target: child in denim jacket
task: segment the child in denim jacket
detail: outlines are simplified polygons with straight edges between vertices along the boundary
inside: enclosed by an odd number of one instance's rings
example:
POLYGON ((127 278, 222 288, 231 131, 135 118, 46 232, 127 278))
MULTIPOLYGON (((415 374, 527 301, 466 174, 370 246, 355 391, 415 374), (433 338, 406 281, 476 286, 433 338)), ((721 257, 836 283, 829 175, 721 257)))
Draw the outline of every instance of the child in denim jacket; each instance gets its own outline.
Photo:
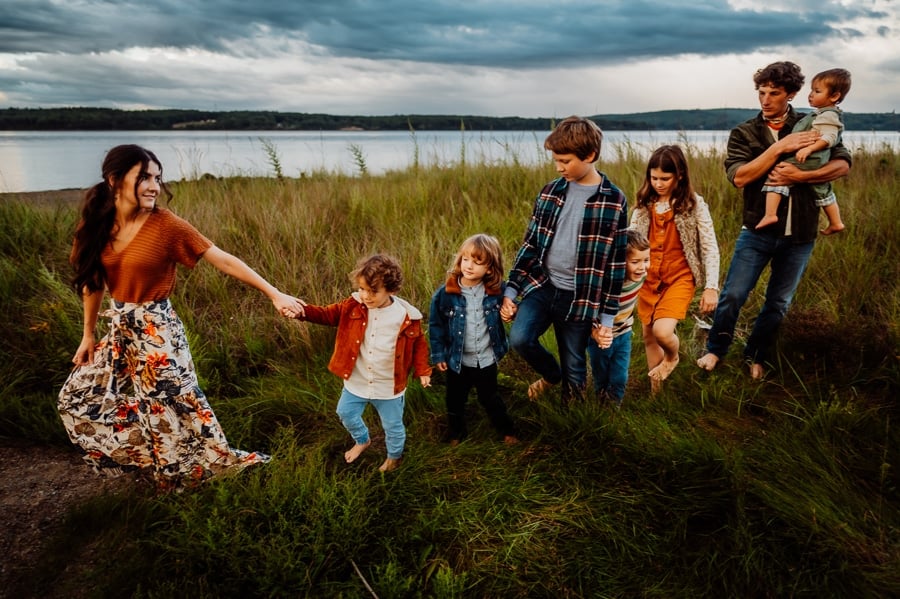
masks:
POLYGON ((498 362, 507 352, 509 348, 505 330, 499 313, 504 291, 502 255, 499 243, 496 238, 485 234, 477 234, 465 240, 458 251, 446 282, 433 295, 430 308, 429 329, 431 361, 439 371, 446 372, 446 404, 448 416, 448 430, 446 438, 453 447, 466 437, 465 407, 470 389, 475 387, 479 401, 486 411, 493 426, 503 437, 505 443, 514 444, 518 442, 513 424, 497 391, 498 362))

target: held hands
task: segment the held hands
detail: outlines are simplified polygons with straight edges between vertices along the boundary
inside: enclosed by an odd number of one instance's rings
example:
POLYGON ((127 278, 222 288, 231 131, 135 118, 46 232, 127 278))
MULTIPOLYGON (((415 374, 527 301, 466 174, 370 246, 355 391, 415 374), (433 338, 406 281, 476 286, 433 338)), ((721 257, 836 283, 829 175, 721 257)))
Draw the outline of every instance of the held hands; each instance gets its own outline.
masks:
POLYGON ((306 304, 304 300, 279 292, 272 299, 273 304, 278 312, 287 318, 295 318, 304 316, 305 313, 303 308, 306 304))
POLYGON ((610 327, 599 325, 595 325, 592 329, 591 334, 592 338, 601 348, 605 349, 611 346, 613 338, 612 328, 610 327))
POLYGON ((511 322, 514 318, 517 311, 517 306, 514 301, 506 297, 504 297, 500 310, 500 314, 502 321, 507 323, 511 322))
POLYGON ((703 314, 708 314, 714 311, 717 306, 718 300, 718 291, 711 288, 705 288, 702 294, 699 305, 700 312, 703 314))
POLYGON ((439 371, 444 372, 446 371, 448 367, 446 362, 440 362, 435 364, 435 368, 439 371))

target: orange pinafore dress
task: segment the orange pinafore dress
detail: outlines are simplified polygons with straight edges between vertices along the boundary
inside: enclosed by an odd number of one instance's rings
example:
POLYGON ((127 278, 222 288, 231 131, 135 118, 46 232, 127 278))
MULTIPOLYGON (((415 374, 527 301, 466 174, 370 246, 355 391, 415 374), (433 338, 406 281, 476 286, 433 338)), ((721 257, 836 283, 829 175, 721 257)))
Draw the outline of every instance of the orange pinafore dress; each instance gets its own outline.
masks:
POLYGON ((695 292, 695 282, 686 257, 674 220, 674 212, 670 208, 659 214, 655 204, 649 207, 650 219, 648 238, 650 245, 650 264, 646 280, 640 289, 637 302, 638 315, 643 325, 648 326, 657 319, 664 318, 684 319, 695 292))

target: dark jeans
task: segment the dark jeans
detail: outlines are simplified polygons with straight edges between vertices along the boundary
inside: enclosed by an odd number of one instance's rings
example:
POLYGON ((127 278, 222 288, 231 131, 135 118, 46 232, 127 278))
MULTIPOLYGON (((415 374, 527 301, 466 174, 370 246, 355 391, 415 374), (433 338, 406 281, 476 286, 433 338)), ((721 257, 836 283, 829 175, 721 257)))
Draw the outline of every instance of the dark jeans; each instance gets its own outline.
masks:
POLYGON ((725 356, 732 342, 739 313, 750 293, 756 285, 765 266, 769 263, 771 271, 763 306, 755 321, 744 351, 744 358, 752 363, 762 364, 767 362, 780 324, 786 313, 812 253, 814 242, 794 244, 790 237, 783 237, 742 229, 736 243, 734 252, 715 313, 713 323, 708 335, 707 350, 720 358, 725 356))
POLYGON ((496 363, 483 368, 462 366, 459 374, 450 370, 446 370, 446 405, 448 417, 448 440, 461 440, 467 436, 467 428, 465 420, 465 410, 470 390, 475 387, 478 399, 485 410, 494 428, 504 436, 515 436, 514 426, 497 391, 497 378, 498 368, 496 363))
POLYGON ((592 326, 592 322, 574 322, 566 319, 569 309, 574 298, 574 292, 557 289, 548 283, 532 292, 521 301, 510 331, 510 346, 517 351, 534 370, 550 383, 563 383, 562 397, 579 399, 583 397, 587 377, 586 352, 592 326), (553 325, 560 361, 540 343, 540 337, 553 325))

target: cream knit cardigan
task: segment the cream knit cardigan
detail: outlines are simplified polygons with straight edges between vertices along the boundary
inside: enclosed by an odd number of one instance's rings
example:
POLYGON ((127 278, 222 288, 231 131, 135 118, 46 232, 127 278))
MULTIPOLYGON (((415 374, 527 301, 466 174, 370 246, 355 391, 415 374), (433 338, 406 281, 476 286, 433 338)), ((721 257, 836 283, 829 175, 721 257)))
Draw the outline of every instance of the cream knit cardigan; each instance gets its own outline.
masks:
MULTIPOLYGON (((679 238, 684 248, 685 255, 696 285, 718 290, 720 256, 714 228, 708 205, 700 195, 695 194, 695 207, 693 211, 674 215, 674 220, 679 238)), ((649 236, 650 216, 647 208, 639 207, 633 210, 629 227, 649 236)))

